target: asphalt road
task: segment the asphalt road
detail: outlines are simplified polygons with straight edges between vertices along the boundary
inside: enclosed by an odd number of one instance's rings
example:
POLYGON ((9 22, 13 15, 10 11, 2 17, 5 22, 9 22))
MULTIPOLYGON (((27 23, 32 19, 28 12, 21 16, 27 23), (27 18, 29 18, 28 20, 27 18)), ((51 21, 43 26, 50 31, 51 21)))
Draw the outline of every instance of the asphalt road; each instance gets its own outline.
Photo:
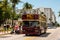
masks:
POLYGON ((2 36, 0 36, 0 40, 60 40, 60 27, 56 28, 48 29, 46 34, 43 34, 39 36, 25 36, 25 34, 18 34, 20 35, 12 34, 13 35, 10 34, 2 36))

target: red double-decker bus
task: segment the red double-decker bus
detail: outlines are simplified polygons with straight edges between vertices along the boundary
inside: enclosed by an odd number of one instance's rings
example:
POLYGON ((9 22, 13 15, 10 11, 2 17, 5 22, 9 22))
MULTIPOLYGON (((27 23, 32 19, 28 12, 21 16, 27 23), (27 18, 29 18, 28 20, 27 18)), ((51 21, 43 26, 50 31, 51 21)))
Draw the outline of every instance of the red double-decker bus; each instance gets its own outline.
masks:
POLYGON ((47 28, 46 23, 46 16, 38 14, 22 14, 23 25, 22 28, 22 32, 27 35, 40 35, 42 33, 46 33, 47 28))

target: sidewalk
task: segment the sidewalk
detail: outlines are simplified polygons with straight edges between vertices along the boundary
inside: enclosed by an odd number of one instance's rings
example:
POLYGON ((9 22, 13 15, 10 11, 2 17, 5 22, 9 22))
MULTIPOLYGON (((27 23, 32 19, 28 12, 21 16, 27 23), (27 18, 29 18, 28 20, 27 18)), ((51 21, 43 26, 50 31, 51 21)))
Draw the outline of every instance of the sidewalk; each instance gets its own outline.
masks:
POLYGON ((0 40, 19 40, 23 39, 25 35, 23 34, 18 34, 20 35, 14 34, 11 35, 10 33, 9 35, 5 35, 1 37, 0 36, 0 40))
POLYGON ((10 33, 10 31, 7 32, 9 33, 5 32, 0 32, 0 35, 5 35, 10 33))

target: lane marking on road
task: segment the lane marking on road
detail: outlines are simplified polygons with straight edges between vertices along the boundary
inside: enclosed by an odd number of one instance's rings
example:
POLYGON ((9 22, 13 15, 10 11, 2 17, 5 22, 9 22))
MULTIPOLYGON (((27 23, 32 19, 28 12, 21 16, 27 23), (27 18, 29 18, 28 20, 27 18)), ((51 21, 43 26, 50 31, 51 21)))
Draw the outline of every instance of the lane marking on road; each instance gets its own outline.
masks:
POLYGON ((23 40, 31 40, 31 38, 26 38, 23 40))
POLYGON ((32 40, 36 37, 25 37, 24 40, 32 40))

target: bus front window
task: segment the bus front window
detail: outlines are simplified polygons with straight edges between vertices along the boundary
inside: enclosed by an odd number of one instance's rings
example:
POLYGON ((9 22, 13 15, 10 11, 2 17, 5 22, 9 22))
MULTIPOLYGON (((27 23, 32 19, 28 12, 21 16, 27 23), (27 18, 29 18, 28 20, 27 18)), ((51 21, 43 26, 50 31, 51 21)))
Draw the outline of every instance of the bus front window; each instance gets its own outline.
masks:
POLYGON ((40 24, 39 23, 38 21, 24 21, 23 24, 23 26, 28 27, 36 27, 40 24))
POLYGON ((23 21, 23 26, 25 27, 29 27, 29 21, 23 21))
POLYGON ((39 24, 39 22, 37 21, 31 21, 30 24, 31 27, 37 27, 39 24))

